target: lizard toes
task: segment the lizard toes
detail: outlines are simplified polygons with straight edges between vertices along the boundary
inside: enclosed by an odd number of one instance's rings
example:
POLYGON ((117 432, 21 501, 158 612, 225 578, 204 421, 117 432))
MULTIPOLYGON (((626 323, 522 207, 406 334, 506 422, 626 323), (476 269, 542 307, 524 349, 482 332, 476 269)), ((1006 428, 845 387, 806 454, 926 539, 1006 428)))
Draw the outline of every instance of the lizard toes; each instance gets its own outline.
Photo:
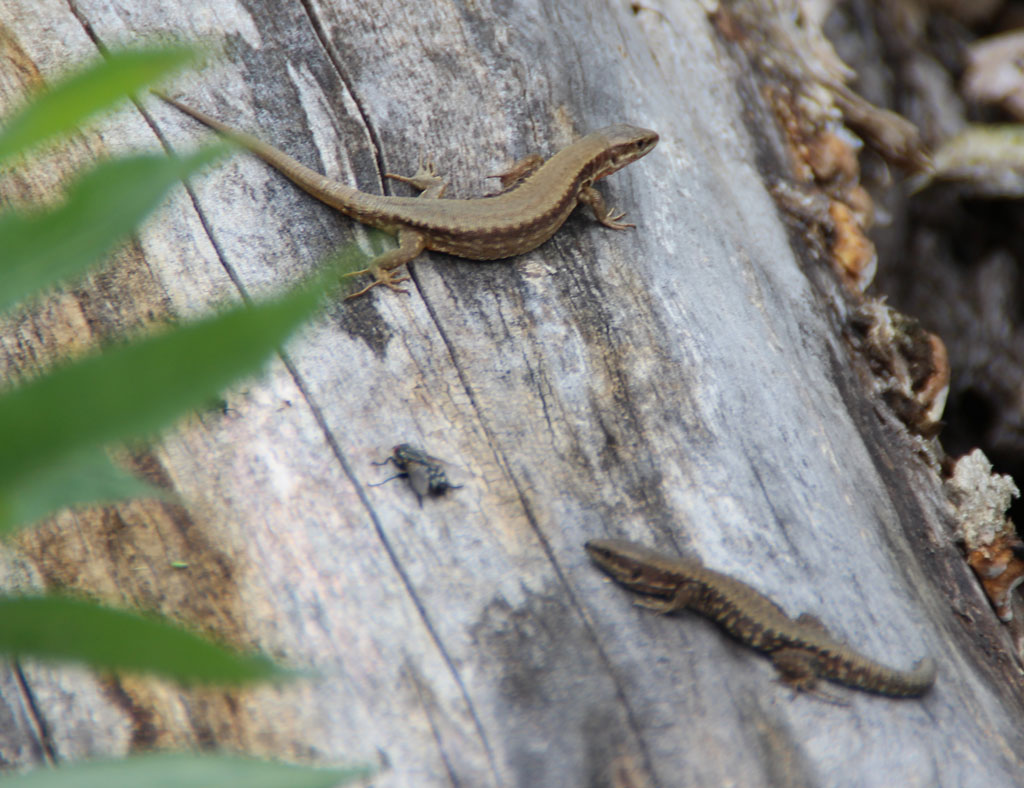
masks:
POLYGON ((635 228, 635 224, 617 221, 625 217, 625 212, 617 214, 610 214, 606 216, 602 223, 606 226, 618 230, 623 230, 629 228, 635 228))

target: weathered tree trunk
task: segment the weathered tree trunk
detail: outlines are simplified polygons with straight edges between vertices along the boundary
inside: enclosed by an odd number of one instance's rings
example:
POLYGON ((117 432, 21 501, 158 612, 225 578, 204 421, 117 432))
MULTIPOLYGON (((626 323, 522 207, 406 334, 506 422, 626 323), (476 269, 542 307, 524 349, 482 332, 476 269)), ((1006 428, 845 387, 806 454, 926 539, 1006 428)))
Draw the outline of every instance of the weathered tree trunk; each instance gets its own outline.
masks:
MULTIPOLYGON (((140 470, 181 492, 186 508, 147 502, 65 514, 17 539, 6 555, 8 581, 72 586, 116 603, 155 609, 241 647, 258 647, 288 665, 317 670, 320 679, 241 692, 188 691, 147 679, 117 679, 26 663, 2 669, 0 755, 13 769, 153 747, 214 748, 319 763, 380 762, 379 786, 492 785, 1006 785, 1022 770, 1024 707, 1010 641, 962 561, 936 466, 881 400, 847 326, 855 301, 824 260, 799 259, 765 179, 792 177, 776 118, 764 108, 737 30, 723 36, 695 2, 632 11, 626 3, 456 4, 361 2, 163 4, 82 0, 70 3, 11 0, 0 5, 0 108, 11 107, 26 89, 109 46, 164 35, 221 43, 224 56, 174 81, 168 92, 367 192, 408 193, 381 173, 411 173, 425 154, 451 179, 450 196, 485 194, 482 177, 535 150, 548 154, 595 127, 626 121, 661 133, 656 151, 599 186, 638 229, 614 233, 580 210, 546 246, 512 261, 480 263, 427 254, 414 264, 411 296, 379 289, 355 302, 333 304, 261 376, 226 392, 227 409, 195 414, 137 459, 140 470), (924 699, 898 701, 848 691, 842 707, 782 687, 768 662, 694 616, 659 617, 638 609, 586 561, 583 541, 609 535, 700 555, 708 565, 751 583, 794 615, 808 610, 857 649, 898 668, 930 654, 940 665, 936 687, 924 699), (419 506, 412 490, 373 465, 405 441, 446 459, 457 490, 419 506)), ((112 264, 5 326, 6 370, 35 365, 149 323, 194 316, 223 301, 278 292, 352 240, 370 249, 365 229, 309 198, 255 158, 240 154, 181 188, 112 264)), ((103 154, 199 144, 210 132, 155 99, 115 115, 1 185, 7 198, 52 198, 74 169, 103 154)))

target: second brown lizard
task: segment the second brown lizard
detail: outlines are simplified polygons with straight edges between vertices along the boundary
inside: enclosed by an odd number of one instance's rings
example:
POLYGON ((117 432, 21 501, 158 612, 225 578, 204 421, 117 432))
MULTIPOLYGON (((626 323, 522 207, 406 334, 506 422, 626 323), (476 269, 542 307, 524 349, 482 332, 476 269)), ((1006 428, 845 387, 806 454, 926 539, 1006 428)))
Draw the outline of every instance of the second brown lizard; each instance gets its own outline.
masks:
POLYGON ((855 651, 831 636, 816 618, 805 614, 794 620, 771 600, 747 584, 705 567, 698 559, 668 556, 635 543, 619 540, 593 540, 585 544, 586 551, 595 564, 617 581, 631 590, 662 599, 643 601, 643 605, 665 613, 688 609, 711 619, 741 643, 769 655, 784 681, 799 690, 812 690, 822 678, 853 688, 890 696, 920 696, 934 684, 936 664, 929 658, 921 659, 909 672, 889 668, 855 651))

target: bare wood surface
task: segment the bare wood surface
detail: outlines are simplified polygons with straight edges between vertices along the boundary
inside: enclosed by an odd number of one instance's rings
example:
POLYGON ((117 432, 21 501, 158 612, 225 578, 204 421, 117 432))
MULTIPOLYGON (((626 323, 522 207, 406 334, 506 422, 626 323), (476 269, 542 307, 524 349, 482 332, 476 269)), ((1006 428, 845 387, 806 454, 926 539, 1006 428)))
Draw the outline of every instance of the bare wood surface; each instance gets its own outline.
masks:
MULTIPOLYGON (((226 393, 227 410, 195 414, 134 462, 184 495, 188 508, 142 503, 62 515, 16 541, 3 560, 8 586, 45 582, 164 612, 229 642, 320 672, 320 680, 241 693, 189 692, 148 680, 96 678, 82 672, 25 664, 0 676, 2 756, 13 767, 158 747, 211 747, 318 763, 369 761, 384 766, 375 785, 1009 785, 1022 766, 1021 693, 1008 642, 952 543, 939 478, 869 389, 867 368, 844 339, 845 303, 830 275, 798 262, 754 161, 781 159, 772 122, 737 85, 737 65, 696 3, 632 12, 628 4, 459 5, 350 2, 155 4, 15 1, 0 5, 0 111, 29 88, 107 46, 159 35, 214 41, 224 57, 175 80, 170 92, 341 180, 379 194, 383 172, 411 173, 426 152, 462 197, 486 193, 482 177, 535 150, 548 154, 593 128, 620 121, 657 129, 663 140, 651 155, 600 185, 608 200, 639 226, 628 234, 606 230, 581 211, 543 248, 510 262, 473 263, 431 254, 414 263, 412 296, 383 292, 326 310, 261 376, 226 393), (897 701, 848 693, 849 706, 830 705, 779 686, 768 663, 693 616, 662 618, 641 610, 586 562, 582 542, 607 535, 701 555, 708 565, 751 583, 793 614, 810 611, 862 652, 900 668, 929 653, 939 662, 938 685, 923 701, 897 701), (444 458, 459 490, 419 507, 412 491, 373 465, 406 440, 444 458)), ((350 240, 370 249, 365 230, 313 201, 253 157, 239 155, 181 188, 111 266, 4 325, 5 376, 142 325, 191 316, 226 300, 277 292, 350 240)), ((101 154, 198 144, 209 132, 170 108, 148 100, 141 111, 129 107, 2 184, 7 199, 50 198, 76 167, 101 154)))

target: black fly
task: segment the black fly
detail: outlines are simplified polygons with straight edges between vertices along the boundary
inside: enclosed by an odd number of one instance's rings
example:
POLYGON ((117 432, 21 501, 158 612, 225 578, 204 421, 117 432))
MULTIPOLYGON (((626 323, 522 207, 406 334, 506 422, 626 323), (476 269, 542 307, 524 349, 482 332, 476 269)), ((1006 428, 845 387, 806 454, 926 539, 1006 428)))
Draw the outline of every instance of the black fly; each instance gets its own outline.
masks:
POLYGON ((372 463, 379 466, 392 462, 399 471, 396 475, 369 486, 378 486, 397 478, 407 478, 421 506, 424 495, 441 496, 449 489, 457 489, 463 485, 453 485, 449 480, 442 465, 442 461, 409 444, 399 444, 394 447, 392 455, 380 462, 372 463))

